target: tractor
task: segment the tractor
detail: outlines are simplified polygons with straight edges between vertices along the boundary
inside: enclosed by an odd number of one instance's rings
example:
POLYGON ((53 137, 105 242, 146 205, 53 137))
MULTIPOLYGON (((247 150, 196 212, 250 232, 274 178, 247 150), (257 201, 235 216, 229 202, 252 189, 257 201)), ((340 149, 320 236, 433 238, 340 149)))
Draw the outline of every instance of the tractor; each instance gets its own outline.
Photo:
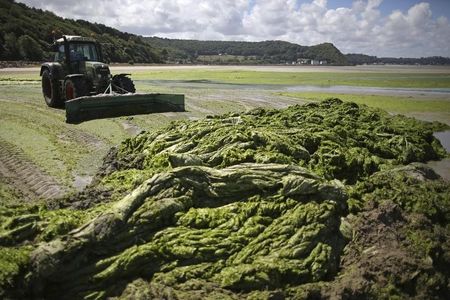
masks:
POLYGON ((42 79, 42 91, 46 104, 50 107, 66 107, 66 123, 79 123, 83 121, 100 118, 168 111, 184 111, 184 95, 158 94, 135 94, 136 90, 133 81, 129 78, 130 74, 122 74, 112 75, 109 68, 108 64, 104 63, 100 44, 91 38, 86 37, 65 35, 53 43, 51 49, 55 54, 53 62, 46 62, 42 64, 40 72, 42 79))
POLYGON ((42 76, 42 89, 45 100, 48 106, 53 107, 61 107, 65 101, 84 96, 94 95, 104 93, 112 82, 113 91, 120 94, 127 93, 135 93, 135 88, 134 84, 127 74, 120 74, 112 76, 108 65, 103 62, 102 54, 100 45, 94 39, 77 36, 63 36, 54 43, 51 50, 55 53, 54 62, 46 62, 41 67, 40 75, 42 76))

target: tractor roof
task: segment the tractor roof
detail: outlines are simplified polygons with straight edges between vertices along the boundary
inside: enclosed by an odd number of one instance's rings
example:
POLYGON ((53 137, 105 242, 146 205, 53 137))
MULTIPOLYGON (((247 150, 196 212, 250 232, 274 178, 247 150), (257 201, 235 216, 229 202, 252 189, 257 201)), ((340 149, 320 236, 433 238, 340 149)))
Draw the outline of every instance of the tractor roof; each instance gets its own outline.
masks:
MULTIPOLYGON (((86 37, 77 36, 65 35, 66 39, 70 42, 70 41, 81 42, 96 42, 96 40, 92 38, 86 37)), ((56 41, 59 43, 61 43, 65 41, 63 40, 65 39, 61 38, 56 41)))

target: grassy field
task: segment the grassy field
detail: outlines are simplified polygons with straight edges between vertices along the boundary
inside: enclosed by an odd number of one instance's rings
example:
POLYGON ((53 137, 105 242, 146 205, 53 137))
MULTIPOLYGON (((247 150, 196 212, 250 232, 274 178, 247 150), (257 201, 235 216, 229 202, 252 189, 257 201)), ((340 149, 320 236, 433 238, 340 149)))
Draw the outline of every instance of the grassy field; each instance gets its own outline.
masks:
POLYGON ((25 158, 35 165, 36 169, 55 179, 70 190, 80 188, 79 179, 92 176, 101 163, 102 158, 112 146, 116 145, 126 138, 133 136, 143 130, 152 131, 162 128, 173 120, 197 119, 209 115, 243 111, 258 107, 282 108, 291 105, 333 97, 381 108, 394 113, 406 114, 428 120, 437 120, 450 124, 450 99, 426 99, 419 94, 406 97, 395 97, 387 95, 349 94, 336 94, 312 92, 291 93, 284 90, 287 85, 341 85, 385 87, 450 88, 450 71, 428 68, 419 72, 405 69, 387 73, 386 69, 351 71, 330 68, 304 69, 263 67, 259 69, 255 67, 184 67, 165 67, 128 67, 112 68, 114 73, 132 73, 138 92, 183 93, 186 98, 186 113, 165 113, 89 121, 78 125, 65 124, 64 119, 65 110, 48 108, 42 97, 38 68, 9 70, 0 70, 0 144, 8 144, 15 154, 25 158), (200 85, 202 81, 232 84, 227 86, 215 85, 200 85), (185 81, 186 85, 181 84, 174 87, 166 83, 176 81, 185 81), (240 84, 255 85, 245 89, 240 84), (152 80, 162 80, 161 84, 152 80))

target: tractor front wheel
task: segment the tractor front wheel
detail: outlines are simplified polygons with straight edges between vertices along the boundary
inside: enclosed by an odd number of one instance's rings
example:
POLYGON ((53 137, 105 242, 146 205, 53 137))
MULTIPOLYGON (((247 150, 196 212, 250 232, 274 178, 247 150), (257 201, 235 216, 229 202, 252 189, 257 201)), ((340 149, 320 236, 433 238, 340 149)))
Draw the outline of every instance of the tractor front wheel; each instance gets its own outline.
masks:
POLYGON ((42 74, 42 90, 43 94, 46 104, 50 107, 61 107, 62 103, 60 94, 59 83, 57 80, 52 80, 49 70, 44 70, 42 74))
POLYGON ((87 85, 85 80, 82 78, 70 78, 65 81, 65 96, 66 100, 70 100, 76 98, 88 95, 87 85))
POLYGON ((113 91, 120 94, 131 93, 135 93, 136 91, 135 86, 132 80, 129 78, 125 76, 118 76, 120 77, 113 78, 113 91))

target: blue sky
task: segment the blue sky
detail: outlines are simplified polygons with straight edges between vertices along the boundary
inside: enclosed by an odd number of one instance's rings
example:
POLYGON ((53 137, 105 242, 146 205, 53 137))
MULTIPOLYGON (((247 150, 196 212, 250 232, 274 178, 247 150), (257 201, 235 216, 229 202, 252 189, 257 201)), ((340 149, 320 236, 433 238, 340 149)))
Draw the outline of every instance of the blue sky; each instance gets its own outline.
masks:
POLYGON ((344 53, 362 53, 371 55, 403 57, 442 56, 450 57, 450 0, 322 0, 151 0, 147 1, 135 0, 78 0, 73 2, 54 0, 21 0, 26 4, 51 11, 60 16, 97 22, 125 31, 146 36, 210 40, 243 40, 250 41, 273 40, 283 40, 304 45, 311 45, 327 42, 333 43, 344 53))

